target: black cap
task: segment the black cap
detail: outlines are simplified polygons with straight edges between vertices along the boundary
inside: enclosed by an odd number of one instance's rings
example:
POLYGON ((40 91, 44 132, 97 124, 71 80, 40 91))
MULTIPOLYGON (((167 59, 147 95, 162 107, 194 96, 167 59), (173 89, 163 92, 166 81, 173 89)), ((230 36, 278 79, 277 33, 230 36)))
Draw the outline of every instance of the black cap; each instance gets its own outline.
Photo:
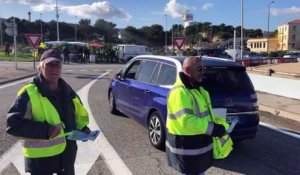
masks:
POLYGON ((63 60, 62 56, 60 55, 62 55, 60 51, 56 49, 49 49, 45 51, 44 51, 41 57, 40 62, 48 63, 54 61, 62 62, 63 60))

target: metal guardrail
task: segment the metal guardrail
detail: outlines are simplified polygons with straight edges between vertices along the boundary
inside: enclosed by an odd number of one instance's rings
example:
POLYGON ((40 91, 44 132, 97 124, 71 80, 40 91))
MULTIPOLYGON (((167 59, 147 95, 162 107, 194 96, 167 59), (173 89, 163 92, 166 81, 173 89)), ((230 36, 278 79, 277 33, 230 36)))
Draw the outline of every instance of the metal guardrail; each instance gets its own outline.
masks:
POLYGON ((269 58, 257 59, 258 58, 253 59, 249 58, 241 60, 239 60, 235 61, 245 66, 246 67, 251 66, 255 66, 269 64, 287 63, 293 63, 300 62, 300 59, 298 58, 291 58, 275 57, 267 57, 269 58))

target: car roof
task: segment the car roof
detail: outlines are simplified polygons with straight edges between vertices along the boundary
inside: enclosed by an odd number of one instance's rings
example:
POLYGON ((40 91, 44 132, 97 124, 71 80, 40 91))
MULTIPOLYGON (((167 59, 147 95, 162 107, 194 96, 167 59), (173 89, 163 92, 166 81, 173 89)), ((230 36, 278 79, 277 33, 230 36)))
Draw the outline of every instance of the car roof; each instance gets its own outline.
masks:
MULTIPOLYGON (((229 67, 244 68, 244 66, 238 63, 234 62, 231 60, 221 58, 205 56, 202 56, 202 61, 204 66, 213 67, 229 67)), ((185 56, 165 56, 147 55, 141 55, 134 58, 148 58, 161 59, 170 61, 175 60, 179 61, 181 64, 182 65, 185 58, 188 58, 185 56)))

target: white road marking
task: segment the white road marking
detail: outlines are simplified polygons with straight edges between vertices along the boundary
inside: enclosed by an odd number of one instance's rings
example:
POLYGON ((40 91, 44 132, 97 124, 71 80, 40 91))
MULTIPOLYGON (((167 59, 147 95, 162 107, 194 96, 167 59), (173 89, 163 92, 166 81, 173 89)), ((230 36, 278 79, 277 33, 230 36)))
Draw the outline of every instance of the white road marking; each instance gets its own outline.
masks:
POLYGON ((0 90, 1 89, 11 86, 24 82, 33 80, 32 79, 32 77, 30 78, 28 78, 17 81, 10 83, 0 86, 0 90))
MULTIPOLYGON (((127 175, 132 174, 128 168, 104 136, 101 130, 101 132, 97 139, 93 142, 78 142, 78 152, 77 156, 75 170, 76 168, 76 173, 81 174, 86 174, 95 162, 100 155, 102 156, 106 164, 112 173, 116 175, 122 174, 123 175, 127 175)), ((100 129, 95 121, 92 113, 89 106, 88 101, 88 93, 91 86, 99 79, 109 73, 107 72, 100 76, 95 80, 91 81, 91 82, 78 91, 78 96, 79 95, 82 101, 90 116, 90 122, 89 126, 91 130, 95 130, 100 129)))
POLYGON ((260 125, 261 125, 268 128, 283 134, 293 137, 297 139, 300 139, 300 133, 296 134, 298 133, 294 133, 286 131, 284 129, 270 125, 266 123, 260 122, 259 121, 260 125))
MULTIPOLYGON (((90 82, 82 88, 77 92, 81 99, 85 107, 88 111, 90 119, 89 127, 93 130, 99 129, 101 132, 97 139, 93 142, 90 141, 86 142, 78 142, 78 151, 75 166, 75 170, 77 175, 83 175, 87 174, 90 169, 100 155, 102 156, 106 164, 110 170, 112 174, 119 175, 119 174, 126 175, 131 175, 132 173, 126 165, 122 160, 103 134, 99 127, 95 121, 92 113, 88 103, 88 93, 93 84, 101 78, 109 73, 109 71, 99 76, 94 80, 90 82)), ((21 142, 18 142, 15 144, 0 157, 0 172, 5 168, 11 163, 15 166, 21 175, 25 175, 24 166, 24 160, 22 150, 21 142)))

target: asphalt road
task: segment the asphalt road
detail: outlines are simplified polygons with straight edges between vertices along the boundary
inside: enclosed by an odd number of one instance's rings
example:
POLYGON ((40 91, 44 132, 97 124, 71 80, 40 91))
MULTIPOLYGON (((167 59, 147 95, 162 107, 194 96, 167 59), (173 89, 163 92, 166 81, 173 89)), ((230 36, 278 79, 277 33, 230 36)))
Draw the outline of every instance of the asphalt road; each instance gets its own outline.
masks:
MULTIPOLYGON (((104 65, 86 64, 84 65, 68 65, 64 66, 64 71, 63 78, 77 91, 101 74, 108 70, 112 70, 109 74, 96 82, 89 91, 88 102, 94 117, 98 125, 109 142, 133 174, 139 175, 142 174, 148 175, 165 174, 177 174, 167 164, 164 152, 156 149, 151 146, 148 140, 147 130, 130 118, 122 115, 118 116, 110 114, 108 110, 107 95, 107 89, 111 78, 117 71, 121 65, 104 65)), ((207 174, 289 174, 300 174, 300 169, 299 165, 300 159, 300 143, 299 139, 281 133, 267 128, 260 125, 257 135, 254 139, 244 141, 236 145, 233 152, 227 159, 216 162, 215 166, 209 169, 207 174)), ((10 147, 16 143, 16 139, 6 134, 5 135, 6 119, 6 113, 15 98, 17 90, 25 83, 21 83, 5 88, 0 88, 1 103, 0 110, 0 158, 10 147)), ((287 119, 277 118, 269 114, 261 113, 261 119, 265 122, 279 127, 283 127, 292 132, 299 128, 299 123, 294 123, 287 119)), ((100 157, 90 170, 88 174, 110 174, 109 165, 106 165, 100 157)))

